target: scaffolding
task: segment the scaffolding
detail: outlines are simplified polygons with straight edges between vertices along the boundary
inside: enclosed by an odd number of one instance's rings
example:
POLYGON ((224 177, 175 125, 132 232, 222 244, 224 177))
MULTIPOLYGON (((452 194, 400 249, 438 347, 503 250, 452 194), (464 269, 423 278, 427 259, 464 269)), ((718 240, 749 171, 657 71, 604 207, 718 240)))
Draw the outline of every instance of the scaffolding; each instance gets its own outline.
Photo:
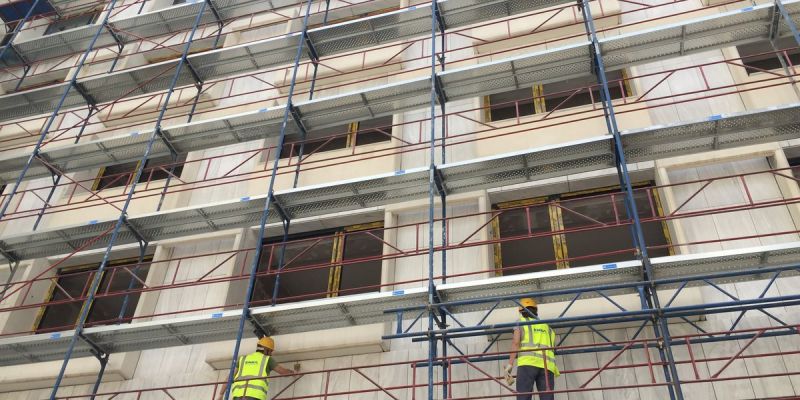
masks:
MULTIPOLYGON (((474 399, 455 395, 459 386, 477 382, 498 384, 503 393, 492 398, 516 396, 513 389, 478 365, 508 357, 488 350, 519 323, 485 324, 492 313, 525 297, 566 305, 558 318, 539 320, 565 332, 555 349, 557 354, 612 353, 607 365, 563 372, 591 374, 580 387, 554 390, 558 393, 629 388, 623 386, 593 387, 592 382, 604 371, 647 368, 650 382, 635 387, 665 387, 671 399, 682 399, 685 386, 742 378, 723 374, 734 360, 797 354, 796 350, 745 355, 745 350, 759 339, 798 334, 799 327, 776 316, 771 309, 800 305, 800 294, 772 295, 770 289, 780 277, 797 275, 800 245, 788 244, 678 256, 650 257, 642 223, 797 204, 798 198, 762 201, 749 197, 743 203, 700 212, 675 210, 668 216, 643 216, 636 204, 629 165, 659 158, 798 138, 798 104, 706 118, 691 122, 621 131, 615 117, 622 113, 729 94, 787 85, 797 92, 795 66, 783 63, 783 74, 772 73, 750 86, 705 84, 703 92, 674 95, 657 105, 647 104, 644 97, 679 72, 722 64, 744 67, 741 59, 728 59, 609 81, 605 71, 763 39, 793 38, 800 47, 800 34, 793 20, 800 11, 800 2, 780 0, 652 28, 598 34, 590 2, 492 0, 455 0, 427 2, 331 25, 327 19, 385 10, 390 2, 374 0, 332 8, 329 1, 204 0, 143 14, 144 1, 102 3, 102 19, 96 24, 15 44, 26 22, 39 18, 67 18, 96 9, 70 1, 34 0, 14 11, 22 16, 0 51, 11 92, 0 97, 0 119, 20 125, 47 113, 33 145, 11 143, 0 155, 0 183, 9 184, 0 207, 0 221, 36 217, 32 231, 0 238, 0 251, 11 269, 0 299, 27 293, 35 283, 53 281, 45 275, 82 251, 102 250, 103 259, 83 296, 57 302, 22 304, 0 309, 4 313, 64 303, 90 304, 101 298, 123 297, 121 312, 113 321, 88 322, 89 307, 83 307, 76 324, 46 332, 12 332, 0 337, 0 365, 63 360, 50 398, 90 398, 157 393, 171 397, 203 387, 216 399, 223 384, 230 388, 242 337, 251 329, 259 336, 394 321, 396 330, 383 338, 428 343, 426 359, 349 368, 374 387, 358 391, 335 391, 327 385, 337 369, 308 371, 279 378, 287 381, 273 398, 294 399, 377 393, 396 399, 396 390, 410 390, 413 398, 474 399), (504 211, 447 216, 447 196, 609 168, 617 172, 619 191, 606 196, 617 217, 613 223, 589 222, 583 227, 535 234, 529 224, 527 237, 554 236, 574 231, 600 232, 613 226, 630 228, 632 247, 621 251, 630 261, 461 282, 462 274, 448 272, 448 250, 497 244, 509 238, 482 239, 478 233, 504 211), (278 298, 280 278, 299 270, 286 270, 291 222, 341 212, 365 212, 396 203, 428 199, 427 222, 377 230, 415 229, 417 239, 411 248, 400 248, 374 236, 392 250, 372 260, 427 257, 427 277, 414 282, 393 282, 370 288, 379 291, 324 299, 278 298), (474 133, 448 132, 448 122, 467 113, 447 111, 446 103, 516 89, 565 77, 595 76, 598 83, 569 93, 600 93, 591 110, 566 115, 578 119, 604 118, 607 133, 593 138, 448 164, 446 148, 478 140, 474 133), (99 393, 104 370, 113 353, 213 342, 235 338, 230 371, 225 382, 99 393), (577 11, 574 22, 585 29, 568 44, 543 51, 521 48, 499 51, 493 62, 449 62, 448 35, 491 19, 510 20, 548 8, 577 11), (170 238, 258 226, 254 248, 192 257, 226 257, 194 282, 136 287, 138 268, 182 261, 178 259, 144 261, 148 246, 170 238), (419 140, 384 150, 337 159, 309 160, 307 132, 343 121, 356 121, 420 109, 428 110, 426 117, 400 125, 419 128, 419 140), (335 95, 315 96, 319 68, 328 68, 338 58, 391 47, 402 42, 400 54, 415 43, 427 43, 430 52, 417 58, 427 63, 407 79, 335 95), (132 294, 236 281, 246 284, 246 296, 238 303, 127 318, 122 315, 132 294), (203 119, 201 95, 216 85, 254 78, 265 71, 287 71, 291 77, 278 96, 253 104, 253 111, 203 119), (428 166, 326 184, 297 187, 299 174, 369 157, 377 158, 410 152, 426 154, 428 166), (210 160, 178 161, 181 154, 258 139, 277 139, 277 145, 241 152, 249 157, 220 178, 184 181, 174 168, 210 160), (145 128, 111 138, 97 130, 84 136, 92 117, 122 101, 157 102, 157 117, 145 128), (266 184, 263 194, 213 204, 161 210, 166 195, 250 180, 266 184), (280 16, 280 23, 301 24, 290 33, 219 48, 223 36, 251 28, 228 28, 232 21, 267 12, 280 16), (106 196, 69 173, 138 160, 135 172, 111 177, 129 181, 122 195, 106 196), (101 368, 91 393, 66 397, 57 394, 71 358, 96 356, 101 368), (629 340, 590 345, 563 344, 575 329, 636 323, 636 334, 629 340), (119 216, 66 227, 38 229, 44 216, 100 205, 115 208, 119 216), (740 314, 726 331, 672 336, 669 323, 680 321, 694 326, 698 316, 735 312, 740 314), (623 99, 626 111, 616 111, 610 88, 644 76, 655 80, 637 100, 623 99), (416 378, 411 385, 383 387, 366 370, 405 364, 416 378), (693 357, 692 344, 746 339, 740 352, 726 357, 693 357), (57 63, 45 73, 68 72, 66 82, 25 89, 23 84, 38 64, 57 63), (324 393, 282 398, 282 392, 307 375, 322 376, 324 393), (678 304, 687 288, 703 286, 720 292, 728 300, 703 304, 678 304), (14 280, 20 261, 53 256, 59 259, 33 279, 14 280), (115 68, 124 57, 164 50, 175 53, 171 59, 141 66, 115 68), (744 299, 728 293, 719 284, 744 281, 765 282, 760 295, 744 299), (466 237, 453 237, 448 226, 456 220, 474 217, 486 222, 466 237), (126 265, 108 265, 113 250, 122 246, 138 246, 138 260, 126 265), (275 276, 273 298, 258 302, 251 300, 257 278, 275 276), (591 298, 616 308, 609 313, 575 314, 573 304, 591 298), (737 327, 745 311, 763 313, 774 325, 747 330, 737 327), (473 335, 493 338, 482 353, 465 352, 455 341, 473 335), (87 190, 92 196, 56 205, 50 203, 57 189, 87 190), (157 196, 159 205, 151 213, 127 215, 132 201, 157 196), (131 277, 127 290, 100 287, 103 272, 131 277), (273 162, 257 173, 236 172, 247 160, 259 157, 273 162), (108 64, 108 58, 93 59, 99 48, 114 52, 108 71, 83 73, 84 67, 108 64), (179 104, 189 112, 168 113, 173 96, 181 98, 192 92, 191 101, 179 104), (612 366, 621 354, 643 353, 644 361, 612 366), (147 171, 147 159, 169 155, 172 163, 147 171), (52 177, 52 186, 21 189, 22 182, 52 177), (258 271, 265 252, 279 263, 275 271, 258 271), (479 372, 480 379, 452 379, 458 367, 479 372), (211 276, 215 269, 231 261, 238 266, 230 276, 211 276), (164 187, 148 187, 156 169, 168 174, 164 187), (294 176, 292 189, 275 190, 276 180, 283 175, 294 176), (613 300, 621 294, 638 297, 636 310, 613 300), (25 195, 38 197, 42 207, 18 209, 25 195), (70 113, 80 121, 69 128, 58 128, 57 120, 70 113), (700 376, 697 365, 714 365, 723 364, 707 379, 700 376), (281 231, 282 243, 264 244, 268 229, 281 231), (483 312, 477 323, 461 323, 460 313, 483 312), (292 162, 282 166, 277 154, 289 144, 292 162), (383 288, 412 283, 425 286, 387 292, 383 288), (288 7, 302 10, 296 17, 280 12, 288 7), (678 347, 687 349, 689 359, 675 357, 678 347), (688 379, 678 368, 689 366, 693 374, 688 379), (137 7, 132 17, 114 18, 137 7), (440 226, 441 243, 435 244, 436 226, 440 226)), ((722 179, 740 180, 748 193, 746 176, 761 174, 797 181, 788 168, 681 183, 702 186, 693 197, 722 179)), ((521 122, 518 101, 514 134, 562 124, 552 110, 535 123, 521 122)), ((747 378, 798 375, 796 370, 777 374, 751 375, 747 378)), ((648 199, 665 186, 644 189, 648 199)), ((330 268, 330 264, 305 266, 305 270, 330 268)), ((773 48, 788 61, 788 49, 773 48)), ((673 248, 703 243, 671 243, 673 248)), ((484 123, 487 133, 498 128, 484 123)))

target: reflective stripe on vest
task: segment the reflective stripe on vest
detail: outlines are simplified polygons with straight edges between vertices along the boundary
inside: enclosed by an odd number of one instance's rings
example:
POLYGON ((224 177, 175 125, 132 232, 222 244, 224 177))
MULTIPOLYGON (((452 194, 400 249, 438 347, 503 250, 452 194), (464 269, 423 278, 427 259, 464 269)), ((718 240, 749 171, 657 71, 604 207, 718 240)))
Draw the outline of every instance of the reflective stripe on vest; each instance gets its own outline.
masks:
POLYGON ((237 372, 234 378, 235 381, 232 386, 231 397, 252 397, 261 400, 266 400, 269 387, 269 372, 268 367, 270 357, 258 352, 239 357, 237 372))
MULTIPOLYGON (((520 352, 517 359, 517 366, 532 366, 540 368, 545 368, 545 356, 547 369, 555 374, 555 376, 561 375, 556 365, 556 360, 552 347, 554 347, 554 331, 546 324, 542 323, 540 324, 520 325, 519 329, 521 334, 520 348, 520 352), (546 350, 536 350, 544 348, 551 348, 546 350)), ((524 324, 535 320, 532 318, 521 317, 520 322, 524 324)))

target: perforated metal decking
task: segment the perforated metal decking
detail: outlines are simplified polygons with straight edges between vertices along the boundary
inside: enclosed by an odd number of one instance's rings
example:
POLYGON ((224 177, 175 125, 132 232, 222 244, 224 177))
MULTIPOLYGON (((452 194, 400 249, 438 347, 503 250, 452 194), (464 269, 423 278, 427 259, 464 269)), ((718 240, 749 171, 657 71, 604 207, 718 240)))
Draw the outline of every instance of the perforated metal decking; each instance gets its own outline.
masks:
MULTIPOLYGON (((252 309, 253 316, 276 335, 366 324, 393 320, 393 315, 383 312, 388 309, 414 306, 426 302, 427 288, 420 288, 299 302, 271 307, 256 307, 252 309)), ((572 297, 566 291, 584 289, 589 293, 593 287, 621 286, 613 294, 634 294, 641 275, 641 266, 638 260, 620 263, 573 268, 566 270, 539 272, 458 283, 444 284, 436 287, 442 297, 454 302, 492 295, 504 296, 533 291, 554 291, 554 295, 538 297, 540 303, 567 301, 572 297)), ((122 325, 87 328, 84 333, 92 342, 113 353, 213 342, 235 338, 240 309, 188 317, 159 319, 122 325)), ((766 269, 795 261, 800 255, 800 242, 694 255, 652 258, 658 279, 693 277, 698 271, 733 272, 759 267, 766 269)), ((32 335, 0 339, 0 366, 61 359, 73 332, 66 332, 32 335)), ((485 310, 490 306, 485 304, 465 304, 450 308, 455 313, 485 310)), ((90 347, 80 340, 72 357, 90 356, 90 347)), ((733 277, 729 281, 754 279, 753 275, 741 278, 733 277)))
MULTIPOLYGON (((685 22, 604 39, 600 41, 606 66, 611 70, 665 58, 765 39, 770 35, 774 5, 767 4, 729 12, 685 22)), ((449 71, 441 74, 447 100, 499 92, 512 88, 569 77, 588 75, 592 69, 588 41, 560 48, 449 71)), ((419 107, 427 101, 427 77, 385 86, 347 96, 338 96, 298 105, 309 129, 332 123, 330 113, 344 108, 349 112, 338 117, 356 120, 419 107)), ((310 30, 309 36, 319 56, 324 57, 370 46, 376 46, 418 36, 425 32, 413 16, 425 7, 401 10, 368 18, 310 30)), ((201 82, 228 77, 290 63, 293 55, 293 45, 301 33, 214 50, 189 56, 188 60, 201 82)), ((65 100, 65 107, 84 105, 87 97, 100 104, 125 97, 151 93, 168 89, 173 71, 179 60, 172 60, 129 69, 110 74, 77 80, 82 91, 75 91, 65 100)), ((67 83, 0 96, 0 119, 11 119, 37 115, 53 109, 67 83)), ((466 25, 487 18, 474 13, 485 9, 472 5, 459 7, 446 0, 444 20, 452 19, 454 26, 466 25)), ((187 67, 181 74, 177 86, 193 85, 196 79, 187 67)), ((800 12, 800 2, 787 2, 786 7, 793 16, 800 12)), ((791 31, 782 23, 777 29, 778 37, 791 36, 791 31)))
MULTIPOLYGON (((800 104, 760 111, 713 116, 701 121, 663 126, 623 133, 626 154, 630 162, 650 161, 659 158, 789 139, 797 136, 800 130, 800 104)), ((449 193, 461 193, 612 167, 614 162, 610 136, 601 137, 439 166, 443 181, 449 193)), ((381 175, 275 192, 276 200, 292 219, 303 218, 421 199, 427 195, 427 167, 381 175)), ((255 225, 264 207, 265 195, 212 204, 129 217, 131 226, 150 242, 255 225)), ((0 249, 20 260, 68 253, 78 248, 92 249, 105 246, 103 240, 87 246, 88 241, 110 228, 116 220, 89 220, 84 224, 3 237, 0 241, 0 249)), ((118 239, 119 244, 136 243, 134 233, 123 230, 118 239)), ((276 212, 270 222, 279 221, 276 212)))
MULTIPOLYGON (((669 26, 609 38, 601 41, 607 66, 621 68, 662 58, 679 56, 691 51, 702 51, 765 38, 770 29, 769 22, 772 5, 764 5, 669 26)), ((440 72, 443 92, 448 100, 457 100, 511 90, 566 77, 587 76, 590 72, 591 59, 587 42, 518 56, 482 64, 440 72)), ((304 127, 311 129, 332 126, 343 120, 355 121, 422 108, 429 100, 429 76, 355 92, 294 103, 304 127)), ((178 152, 182 153, 277 136, 283 113, 282 105, 231 116, 166 127, 162 130, 178 152)), ((42 149, 42 156, 64 173, 138 160, 150 135, 144 131, 96 141, 86 141, 71 146, 42 149)), ((203 78, 233 74, 228 66, 236 66, 236 73, 272 64, 258 60, 258 53, 274 57, 278 52, 289 56, 292 40, 285 42, 281 47, 274 47, 272 39, 261 44, 236 46, 189 57, 203 78), (242 57, 249 57, 253 63, 240 63, 242 57)), ((170 61, 82 82, 85 92, 100 102, 112 100, 176 62, 170 61)), ((41 113, 50 108, 55 97, 64 91, 62 86, 39 89, 39 94, 27 92, 0 97, 0 101, 31 113, 37 106, 41 113), (18 101, 31 105, 31 109, 18 106, 18 101)), ((0 157, 0 184, 16 179, 27 160, 27 153, 0 157)), ((167 87, 170 75, 166 74, 140 88, 141 93, 167 87)), ((26 175, 27 180, 51 175, 50 170, 42 165, 36 165, 26 175)), ((152 157, 168 155, 170 150, 160 142, 153 150, 152 157)), ((185 72, 180 83, 187 85, 194 82, 190 72, 185 72)), ((76 92, 71 95, 76 106, 85 100, 76 92)), ((800 1, 787 5, 793 10, 800 11, 800 1)), ((293 123, 286 134, 293 135, 299 133, 293 123)), ((790 36, 789 29, 781 25, 779 33, 790 36)))

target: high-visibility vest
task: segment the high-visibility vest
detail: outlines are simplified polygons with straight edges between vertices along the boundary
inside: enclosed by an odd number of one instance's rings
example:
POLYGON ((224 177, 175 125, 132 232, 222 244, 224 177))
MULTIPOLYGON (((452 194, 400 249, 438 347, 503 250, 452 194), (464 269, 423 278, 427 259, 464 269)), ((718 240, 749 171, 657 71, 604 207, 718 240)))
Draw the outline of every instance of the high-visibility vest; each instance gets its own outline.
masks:
MULTIPOLYGON (((554 353, 552 349, 544 350, 536 350, 543 348, 550 348, 554 347, 555 339, 554 331, 545 323, 539 323, 530 325, 520 325, 521 334, 520 351, 518 355, 517 362, 517 366, 532 366, 545 369, 545 357, 546 359, 546 368, 556 376, 561 375, 556 365, 554 353)), ((519 321, 523 324, 534 320, 533 318, 521 317, 519 321)))
POLYGON ((267 400, 267 395, 269 387, 269 371, 268 366, 270 357, 259 352, 255 352, 248 355, 239 357, 237 372, 235 376, 231 391, 231 397, 250 397, 262 400, 267 400))

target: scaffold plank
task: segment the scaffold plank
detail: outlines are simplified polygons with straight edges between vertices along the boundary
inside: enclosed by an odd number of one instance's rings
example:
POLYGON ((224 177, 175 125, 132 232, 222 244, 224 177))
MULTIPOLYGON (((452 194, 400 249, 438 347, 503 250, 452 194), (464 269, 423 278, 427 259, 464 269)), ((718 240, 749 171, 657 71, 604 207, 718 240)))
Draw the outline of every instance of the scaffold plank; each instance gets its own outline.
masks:
MULTIPOLYGON (((600 41, 607 68, 618 69, 656 60, 765 39, 769 31, 770 13, 774 5, 764 4, 679 23, 604 39, 600 41)), ((445 94, 450 99, 489 94, 533 82, 543 82, 591 73, 589 52, 581 48, 585 43, 580 42, 560 48, 448 71, 440 74, 445 86, 445 94), (491 72, 499 74, 496 78, 486 74, 491 72)), ((299 39, 298 33, 216 50, 189 56, 189 63, 195 67, 203 80, 211 78, 220 79, 288 63, 291 56, 290 45, 299 39)), ((168 88, 167 79, 146 79, 158 76, 175 60, 79 80, 90 97, 99 102, 110 102, 122 97, 156 92, 168 88)), ((367 106, 370 116, 393 111, 402 111, 406 105, 416 106, 418 101, 403 102, 404 94, 413 97, 418 96, 412 87, 421 83, 418 79, 351 93, 348 105, 359 108, 367 106), (383 109, 376 113, 359 98, 373 91, 396 90, 399 107, 383 104, 383 109)), ((43 88, 0 96, 0 119, 6 120, 44 113, 48 108, 31 106, 38 104, 52 104, 62 92, 43 88)), ((366 46, 392 42, 406 34, 398 27, 381 36, 380 43, 358 44, 348 36, 343 40, 351 45, 347 50, 356 50, 366 46)), ((336 31, 350 25, 364 23, 368 18, 319 28, 308 32, 324 36, 326 41, 332 39, 336 31)), ((786 2, 786 7, 792 15, 800 14, 800 1, 786 2)), ((405 9, 395 13, 383 14, 371 18, 385 18, 414 12, 418 9, 405 9)), ((79 95, 71 95, 68 107, 78 104, 79 95)), ((179 86, 193 84, 194 79, 181 79, 179 86)), ((784 23, 778 30, 781 36, 789 35, 784 23)), ((348 100, 343 96, 334 96, 338 102, 348 100)), ((315 103, 306 107, 321 106, 315 103)))
MULTIPOLYGON (((70 84, 67 82, 57 84, 16 93, 0 96, 0 119, 12 119, 16 116, 22 117, 43 114, 50 112, 55 109, 57 103, 64 91, 70 84)), ((71 90, 64 102, 64 108, 72 108, 81 106, 87 104, 77 91, 71 90)))
MULTIPOLYGON (((29 63, 39 62, 46 59, 62 57, 72 54, 81 54, 88 46, 99 29, 99 25, 90 24, 72 29, 46 35, 29 40, 21 40, 13 44, 15 48, 29 63)), ((114 43, 114 37, 106 30, 104 30, 98 37, 95 47, 98 48, 108 46, 114 43)), ((20 64, 22 60, 17 60, 20 64)))
POLYGON ((58 11, 60 15, 68 16, 83 13, 93 9, 97 7, 98 3, 97 1, 76 0, 48 0, 52 7, 58 11))
MULTIPOLYGON (((326 43, 337 43, 324 46, 327 54, 331 54, 332 48, 346 49, 354 46, 353 35, 381 35, 373 30, 373 23, 382 25, 382 29, 399 29, 403 34, 392 33, 384 36, 389 40, 397 40, 424 34, 429 27, 430 5, 424 5, 388 13, 386 17, 378 16, 370 17, 356 26, 346 23, 328 32, 326 27, 315 29, 315 37, 324 38, 326 43), (411 19, 415 19, 416 24, 411 25, 411 19)), ((183 4, 121 18, 114 18, 109 23, 110 28, 123 43, 130 43, 146 37, 151 38, 178 33, 190 29, 200 9, 200 2, 188 2, 183 4)), ((480 2, 473 0, 446 0, 439 3, 449 27, 463 26, 484 20, 508 16, 565 3, 565 0, 549 0, 545 2, 535 2, 515 0, 497 0, 480 2)), ((97 31, 98 25, 88 25, 66 31, 29 39, 14 45, 29 62, 65 56, 83 51, 97 31)), ((212 1, 223 21, 255 14, 297 6, 297 0, 217 0, 212 1)), ((327 21, 356 17, 396 6, 396 1, 382 0, 368 0, 334 8, 328 12, 327 21)), ((97 48, 116 44, 116 40, 108 30, 103 30, 96 44, 97 48)), ((322 9, 309 16, 309 25, 322 24, 326 16, 322 9)), ((215 17, 208 8, 201 19, 201 25, 215 23, 215 17)))
MULTIPOLYGON (((393 321, 396 317, 384 310, 417 306, 427 301, 427 287, 353 295, 252 308, 252 315, 263 326, 269 329, 271 334, 288 334, 349 326, 393 321)), ((150 321, 88 328, 83 332, 91 341, 107 352, 115 353, 214 342, 235 338, 241 310, 227 310, 182 317, 161 317, 150 321)), ((527 292, 590 288, 605 285, 639 283, 641 275, 641 264, 637 261, 625 261, 616 263, 579 267, 562 270, 546 271, 438 285, 438 291, 448 302, 513 295, 527 292)), ((709 273, 746 271, 761 267, 775 266, 797 261, 800 256, 800 242, 698 254, 653 258, 652 262, 657 278, 691 277, 709 273)), ((0 338, 0 365, 15 365, 33 362, 61 359, 72 331, 0 338)), ((493 306, 490 302, 476 302, 450 307, 450 311, 456 313, 487 310, 493 306)), ((543 296, 537 300, 543 303, 567 301, 574 295, 543 296)), ((90 357, 89 349, 83 342, 79 342, 72 357, 90 357)), ((756 274, 739 276, 735 281, 744 281, 764 278, 756 274)), ((609 292, 613 294, 634 294, 636 289, 628 288, 609 292)), ((404 317, 413 320, 413 314, 404 317)))
MULTIPOLYGON (((431 27, 431 4, 425 4, 339 24, 324 28, 312 29, 308 33, 320 56, 327 56, 370 46, 375 46, 429 34, 431 27)), ((447 29, 459 28, 477 23, 560 5, 569 2, 558 0, 528 1, 519 0, 442 0, 438 2, 443 21, 447 29)))
MULTIPOLYGON (((181 153, 204 150, 216 147, 273 137, 277 137, 282 121, 284 106, 278 106, 245 113, 163 128, 164 134, 176 150, 181 153)), ((60 171, 67 173, 139 160, 153 130, 132 132, 102 140, 88 141, 61 147, 44 148, 40 154, 60 171)), ((0 157, 0 183, 10 182, 17 178, 29 155, 23 151, 0 157)), ((49 176, 51 170, 38 163, 34 163, 25 175, 28 180, 49 176)), ((169 155, 170 151, 162 141, 156 141, 153 147, 150 157, 159 157, 169 155)), ((295 124, 288 124, 287 135, 295 135, 299 133, 295 124)))
MULTIPOLYGON (((143 38, 152 38, 174 34, 189 30, 192 26, 201 6, 200 2, 187 2, 187 3, 122 18, 114 18, 109 23, 109 27, 123 44, 134 42, 143 38)), ((85 49, 100 26, 92 24, 62 32, 32 38, 15 43, 15 47, 30 63, 76 54, 85 49)), ((254 14, 298 5, 297 0, 277 0, 273 1, 253 0, 217 0, 213 2, 223 20, 228 20, 254 14)), ((387 0, 370 0, 344 7, 339 7, 329 11, 328 20, 348 18, 388 8, 397 3, 387 0)), ((96 44, 98 48, 117 44, 116 39, 108 30, 102 30, 96 44)), ((208 8, 201 18, 201 25, 216 23, 215 16, 208 8)), ((324 11, 310 15, 310 24, 322 24, 324 17, 324 11)), ((21 65, 22 61, 18 59, 9 59, 8 66, 21 65)))
MULTIPOLYGON (((200 206, 187 207, 166 212, 151 213, 129 218, 129 223, 149 242, 165 239, 251 226, 259 222, 266 196, 258 197, 246 197, 236 200, 200 206)), ((45 230, 24 234, 5 237, 0 240, 0 248, 11 249, 14 253, 27 259, 71 252, 79 248, 86 250, 102 248, 106 246, 107 240, 92 240, 97 236, 111 229, 116 221, 116 217, 97 220, 90 220, 83 224, 72 225, 50 230, 45 230)), ((115 244, 120 245, 137 243, 137 237, 126 228, 121 230, 115 244)), ((273 212, 269 222, 278 222, 278 215, 273 212)))
MULTIPOLYGON (((622 133, 627 160, 631 163, 656 160, 660 158, 797 138, 800 127, 800 103, 766 110, 711 116, 699 121, 658 126, 622 133)), ((614 160, 610 135, 602 136, 439 166, 448 193, 454 194, 498 187, 612 167, 614 160)), ((426 198, 428 194, 428 167, 420 167, 415 169, 276 192, 275 197, 292 219, 311 217, 426 198)), ((190 235, 251 226, 257 222, 264 205, 265 195, 130 217, 129 221, 151 242, 190 235)), ((0 249, 19 259, 26 259, 66 253, 79 246, 101 231, 109 221, 90 221, 82 225, 0 237, 0 249)), ((133 235, 118 238, 117 244, 135 243, 133 235)), ((101 247, 103 243, 96 243, 86 249, 101 247)), ((277 221, 276 212, 269 221, 277 221)))

